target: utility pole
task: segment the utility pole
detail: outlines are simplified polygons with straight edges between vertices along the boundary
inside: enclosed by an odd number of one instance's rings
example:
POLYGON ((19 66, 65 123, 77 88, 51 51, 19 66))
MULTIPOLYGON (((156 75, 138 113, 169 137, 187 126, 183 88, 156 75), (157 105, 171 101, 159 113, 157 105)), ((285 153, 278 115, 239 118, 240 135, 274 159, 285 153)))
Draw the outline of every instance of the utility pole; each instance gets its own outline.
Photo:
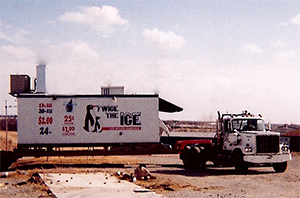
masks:
POLYGON ((7 100, 5 100, 5 121, 6 135, 6 151, 8 151, 8 127, 7 112, 7 108, 8 108, 7 104, 7 100))
POLYGON ((8 106, 7 104, 7 100, 5 100, 5 121, 6 135, 6 151, 8 151, 8 120, 7 109, 9 108, 16 107, 18 106, 8 106))

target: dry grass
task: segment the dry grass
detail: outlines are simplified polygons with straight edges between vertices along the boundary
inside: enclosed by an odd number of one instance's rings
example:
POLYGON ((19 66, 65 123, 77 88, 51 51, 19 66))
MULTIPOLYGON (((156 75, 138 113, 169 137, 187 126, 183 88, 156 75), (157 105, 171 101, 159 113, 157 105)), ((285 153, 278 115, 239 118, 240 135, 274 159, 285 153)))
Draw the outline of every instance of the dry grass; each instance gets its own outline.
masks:
MULTIPOLYGON (((17 148, 17 132, 15 131, 8 131, 7 136, 8 141, 7 143, 7 147, 9 151, 11 151, 15 148, 17 148)), ((0 131, 0 150, 6 150, 6 131, 0 131)))
MULTIPOLYGON (((23 157, 13 164, 11 168, 17 168, 26 165, 26 166, 35 165, 39 166, 40 165, 60 165, 64 166, 68 165, 101 164, 135 164, 142 163, 142 160, 138 159, 138 157, 115 156, 93 156, 67 157, 61 156, 63 157, 59 157, 53 156, 55 157, 42 157, 38 158, 30 157, 23 157)), ((8 144, 7 146, 9 151, 14 150, 12 149, 17 148, 17 132, 15 131, 8 131, 8 144)), ((6 132, 4 131, 0 131, 0 150, 5 150, 6 148, 6 132)))
POLYGON ((42 167, 50 166, 73 167, 83 167, 86 165, 93 165, 97 166, 99 164, 136 164, 143 163, 143 161, 139 159, 137 158, 139 157, 113 156, 90 156, 68 157, 60 157, 54 156, 56 157, 42 157, 38 158, 30 157, 24 157, 20 159, 12 164, 11 168, 16 169, 24 167, 31 167, 29 166, 37 167, 41 166, 42 167))

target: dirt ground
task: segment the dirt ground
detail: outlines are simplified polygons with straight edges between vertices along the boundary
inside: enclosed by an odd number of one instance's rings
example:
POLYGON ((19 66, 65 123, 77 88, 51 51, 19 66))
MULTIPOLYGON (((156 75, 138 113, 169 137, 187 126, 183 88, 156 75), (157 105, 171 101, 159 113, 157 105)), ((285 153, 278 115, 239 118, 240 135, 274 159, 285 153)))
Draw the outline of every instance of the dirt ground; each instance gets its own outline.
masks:
MULTIPOLYGON (((11 166, 12 170, 6 178, 0 178, 0 191, 1 197, 55 197, 44 183, 33 175, 38 172, 41 175, 49 173, 68 173, 91 172, 103 172, 111 174, 115 174, 119 171, 123 173, 132 173, 139 163, 144 163, 152 174, 157 179, 142 180, 138 180, 136 184, 161 194, 167 197, 300 197, 300 153, 293 153, 293 159, 289 164, 288 170, 284 173, 275 173, 271 167, 250 168, 248 174, 236 174, 233 168, 220 168, 210 167, 205 170, 198 169, 192 170, 185 170, 177 155, 130 156, 117 156, 95 157, 61 157, 24 158, 20 159, 11 166)), ((120 180, 124 177, 120 175, 120 180)))
MULTIPOLYGON (((11 169, 6 177, 5 172, 0 173, 0 197, 56 197, 36 174, 37 172, 41 175, 49 173, 68 173, 91 172, 103 172, 116 175, 117 171, 130 174, 141 163, 145 164, 148 169, 156 179, 138 180, 136 184, 148 189, 152 190, 167 197, 271 197, 300 197, 300 153, 292 152, 293 158, 289 163, 287 171, 283 173, 275 173, 271 167, 256 167, 250 168, 248 174, 236 174, 233 167, 223 168, 209 167, 204 170, 200 169, 188 170, 184 169, 183 165, 178 155, 124 156, 69 157, 43 157, 39 158, 25 157, 12 164, 11 169)), ((126 179, 121 174, 120 179, 126 179)))

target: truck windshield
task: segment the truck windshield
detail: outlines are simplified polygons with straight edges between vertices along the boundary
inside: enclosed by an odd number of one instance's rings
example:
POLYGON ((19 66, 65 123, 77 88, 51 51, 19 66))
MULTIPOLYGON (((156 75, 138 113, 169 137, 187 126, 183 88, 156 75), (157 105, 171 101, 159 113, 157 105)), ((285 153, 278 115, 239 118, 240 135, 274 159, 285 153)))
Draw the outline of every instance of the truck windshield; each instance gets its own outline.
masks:
POLYGON ((265 127, 264 120, 260 119, 233 119, 232 122, 233 130, 235 129, 239 131, 265 131, 265 127))

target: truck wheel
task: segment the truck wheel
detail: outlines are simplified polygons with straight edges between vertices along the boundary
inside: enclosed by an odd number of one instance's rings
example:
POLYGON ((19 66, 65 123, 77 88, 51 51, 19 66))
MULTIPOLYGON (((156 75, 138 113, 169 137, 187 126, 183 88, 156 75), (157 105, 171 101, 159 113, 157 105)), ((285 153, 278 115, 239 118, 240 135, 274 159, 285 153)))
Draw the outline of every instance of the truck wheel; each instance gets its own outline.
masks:
POLYGON ((198 168, 200 165, 198 158, 200 156, 198 156, 200 152, 200 148, 198 147, 194 147, 186 146, 184 150, 180 155, 180 159, 182 159, 183 163, 186 168, 198 168))
POLYGON ((190 150, 190 155, 191 167, 194 168, 198 168, 200 167, 200 163, 199 159, 200 153, 201 152, 200 148, 195 146, 196 147, 192 147, 190 150))
POLYGON ((185 167, 188 168, 190 167, 190 161, 189 152, 191 151, 188 151, 192 148, 189 146, 185 146, 184 150, 182 151, 180 155, 180 159, 181 159, 185 167))
POLYGON ((187 158, 188 156, 188 151, 190 148, 190 146, 185 146, 184 150, 180 153, 180 159, 183 160, 187 158))
POLYGON ((286 171, 287 167, 287 162, 282 162, 284 163, 276 163, 272 164, 273 168, 275 171, 275 172, 280 173, 282 173, 286 171))
POLYGON ((201 168, 205 169, 206 167, 206 163, 208 160, 207 161, 208 157, 207 159, 207 154, 205 150, 206 149, 199 149, 201 150, 199 154, 198 155, 198 160, 201 168))
POLYGON ((243 159, 243 155, 241 151, 235 151, 233 155, 233 163, 235 167, 236 172, 241 173, 247 172, 248 171, 248 167, 244 161, 243 159))

